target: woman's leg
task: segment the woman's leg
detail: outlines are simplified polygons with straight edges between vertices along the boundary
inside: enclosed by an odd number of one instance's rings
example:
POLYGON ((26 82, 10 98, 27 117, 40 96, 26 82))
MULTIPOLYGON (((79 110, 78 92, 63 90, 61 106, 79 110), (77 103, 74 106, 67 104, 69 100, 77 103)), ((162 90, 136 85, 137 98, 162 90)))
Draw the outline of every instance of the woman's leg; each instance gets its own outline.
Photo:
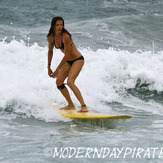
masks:
POLYGON ((68 106, 67 106, 63 108, 60 109, 71 110, 69 109, 73 110, 75 109, 74 105, 70 97, 68 90, 64 85, 63 83, 64 81, 67 77, 69 73, 71 66, 67 63, 66 62, 60 70, 58 76, 57 74, 57 78, 56 83, 58 88, 62 94, 65 98, 68 103, 68 106))
POLYGON ((84 60, 78 60, 74 62, 70 70, 68 77, 67 84, 71 89, 80 103, 82 107, 79 111, 80 112, 86 112, 88 111, 83 99, 83 98, 80 91, 75 84, 75 81, 81 70, 84 64, 84 60))

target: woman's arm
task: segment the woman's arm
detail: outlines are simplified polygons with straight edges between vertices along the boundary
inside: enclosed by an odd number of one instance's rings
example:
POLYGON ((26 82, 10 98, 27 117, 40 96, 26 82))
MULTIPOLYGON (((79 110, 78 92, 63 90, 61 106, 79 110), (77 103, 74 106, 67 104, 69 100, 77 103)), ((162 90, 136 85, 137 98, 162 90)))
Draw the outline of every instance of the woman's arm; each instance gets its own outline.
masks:
POLYGON ((48 46, 48 67, 47 65, 48 71, 48 75, 51 76, 52 72, 51 67, 51 63, 53 55, 53 45, 52 38, 50 35, 48 38, 47 36, 48 46))
POLYGON ((70 56, 71 46, 71 39, 69 35, 68 34, 64 34, 63 36, 64 50, 64 56, 60 63, 56 69, 53 73, 52 77, 56 77, 58 73, 61 68, 66 62, 67 61, 69 56, 70 56))
POLYGON ((67 61, 69 56, 70 56, 71 46, 71 39, 69 35, 68 34, 64 34, 63 36, 64 50, 64 56, 57 68, 58 71, 65 63, 67 61))

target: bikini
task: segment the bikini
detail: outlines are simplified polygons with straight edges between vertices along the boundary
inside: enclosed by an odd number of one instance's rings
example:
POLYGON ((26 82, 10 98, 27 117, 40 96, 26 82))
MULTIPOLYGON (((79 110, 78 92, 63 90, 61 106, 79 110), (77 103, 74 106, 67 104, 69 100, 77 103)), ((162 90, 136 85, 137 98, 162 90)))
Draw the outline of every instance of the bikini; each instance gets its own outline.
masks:
MULTIPOLYGON (((58 49, 64 50, 64 44, 62 40, 62 37, 61 39, 61 47, 56 47, 55 43, 55 39, 54 42, 55 48, 58 49)), ((72 47, 73 42, 71 45, 72 47)))
MULTIPOLYGON (((75 61, 80 60, 84 60, 84 57, 81 55, 80 57, 75 59, 71 61, 67 60, 68 63, 72 66, 75 61)), ((59 49, 64 50, 64 44, 62 40, 62 37, 61 39, 61 47, 56 47, 55 42, 54 40, 54 42, 55 48, 59 49)), ((73 43, 73 41, 71 45, 72 47, 73 43)))
POLYGON ((72 66, 73 63, 78 60, 84 60, 84 57, 81 55, 80 57, 75 59, 71 61, 67 61, 69 60, 66 61, 72 66))

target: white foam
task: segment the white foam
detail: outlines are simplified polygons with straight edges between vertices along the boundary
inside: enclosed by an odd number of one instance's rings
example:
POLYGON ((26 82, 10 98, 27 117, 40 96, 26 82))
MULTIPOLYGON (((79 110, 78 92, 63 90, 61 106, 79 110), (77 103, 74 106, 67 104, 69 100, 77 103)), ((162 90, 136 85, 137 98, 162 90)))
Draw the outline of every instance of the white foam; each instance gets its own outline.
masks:
MULTIPOLYGON (((124 97, 119 94, 123 93, 123 89, 130 88, 134 88, 138 78, 140 78, 143 83, 149 83, 149 90, 156 90, 159 92, 163 91, 163 52, 159 52, 158 54, 152 54, 152 52, 146 52, 138 51, 134 53, 130 53, 129 51, 119 51, 109 48, 111 49, 100 49, 96 51, 92 51, 91 49, 79 49, 85 58, 85 64, 76 82, 83 95, 86 102, 91 109, 103 112, 112 112, 110 108, 102 104, 103 101, 111 102, 113 101, 122 102, 124 97)), ((51 109, 53 103, 60 104, 66 104, 64 99, 57 89, 55 83, 55 79, 49 78, 47 74, 47 47, 41 47, 36 44, 29 47, 25 45, 26 44, 21 41, 12 40, 9 44, 4 41, 0 42, 0 107, 5 108, 8 103, 14 100, 24 103, 24 109, 14 107, 16 112, 23 112, 31 116, 48 121, 58 120, 61 118, 55 111, 51 109), (31 106, 36 106, 33 111, 31 106)), ((54 50, 54 55, 52 68, 55 69, 63 55, 59 50, 54 50)), ((80 105, 71 91, 70 90, 70 93, 76 106, 80 105)))

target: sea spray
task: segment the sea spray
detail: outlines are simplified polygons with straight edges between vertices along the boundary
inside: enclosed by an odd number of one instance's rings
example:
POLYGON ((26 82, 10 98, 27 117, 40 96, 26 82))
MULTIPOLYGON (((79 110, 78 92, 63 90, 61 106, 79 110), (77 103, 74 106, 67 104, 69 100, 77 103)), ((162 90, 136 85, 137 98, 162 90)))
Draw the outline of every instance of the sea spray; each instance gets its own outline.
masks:
MULTIPOLYGON (((112 113, 112 111, 108 106, 104 105, 104 102, 110 103, 115 102, 121 103, 124 99, 123 95, 125 94, 127 89, 135 88, 138 78, 141 84, 146 83, 150 91, 156 90, 155 91, 159 92, 163 91, 163 75, 162 71, 163 67, 163 57, 162 52, 155 54, 149 51, 137 51, 133 53, 128 51, 116 50, 110 48, 108 49, 99 49, 96 51, 89 49, 79 49, 85 59, 85 64, 79 76, 76 81, 76 85, 78 86, 82 93, 88 106, 97 111, 105 112, 112 113)), ((1 90, 0 99, 0 106, 3 108, 9 104, 10 102, 17 101, 16 103, 21 103, 24 107, 18 107, 15 105, 16 112, 23 112, 27 114, 34 115, 38 118, 41 117, 45 117, 46 112, 47 111, 47 119, 51 118, 50 114, 46 109, 49 105, 57 104, 67 105, 65 100, 56 88, 55 79, 49 77, 47 73, 47 47, 41 47, 35 43, 28 47, 21 41, 14 40, 8 43, 4 41, 0 42, 0 92, 1 90), (30 111, 33 105, 36 108, 42 108, 44 113, 40 113, 39 109, 34 112, 30 111)), ((54 49, 52 68, 54 71, 64 55, 58 50, 54 49)), ((80 105, 70 89, 68 88, 76 106, 80 105)))

